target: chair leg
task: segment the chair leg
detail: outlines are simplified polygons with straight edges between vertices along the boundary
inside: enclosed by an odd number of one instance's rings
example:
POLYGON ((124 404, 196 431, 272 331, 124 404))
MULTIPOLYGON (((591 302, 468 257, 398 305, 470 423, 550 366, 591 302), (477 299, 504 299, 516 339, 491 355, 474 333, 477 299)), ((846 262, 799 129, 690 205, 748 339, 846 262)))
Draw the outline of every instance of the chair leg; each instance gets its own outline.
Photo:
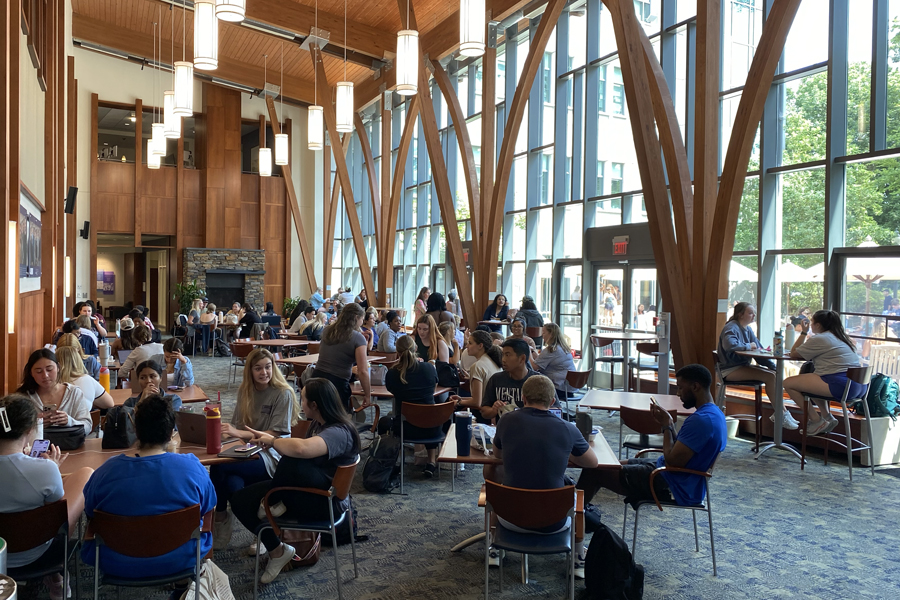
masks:
POLYGON ((403 495, 404 493, 404 485, 405 463, 405 452, 404 435, 403 430, 404 428, 401 420, 401 456, 400 454, 401 462, 401 470, 400 474, 401 478, 400 485, 400 494, 403 495))
POLYGON ((695 536, 695 551, 699 553, 699 542, 697 526, 696 511, 692 510, 693 523, 695 536))
POLYGON ((846 403, 842 398, 842 406, 844 421, 846 436, 845 440, 847 453, 848 467, 850 481, 852 482, 853 457, 852 453, 853 439, 851 433, 849 415, 846 403))
POLYGON ((100 571, 99 566, 99 545, 95 543, 95 551, 94 574, 94 600, 99 600, 99 575, 100 571))
POLYGON ((261 553, 260 551, 261 537, 259 534, 257 537, 257 544, 255 556, 255 563, 254 586, 254 600, 258 599, 259 570, 259 558, 261 553))
POLYGON ((806 449, 808 433, 809 411, 809 406, 810 402, 808 397, 804 396, 803 416, 803 420, 801 424, 802 429, 801 440, 801 471, 803 471, 805 466, 806 449))
POLYGON ((489 594, 489 564, 490 542, 490 520, 489 513, 486 509, 485 514, 485 528, 484 561, 485 581, 484 588, 485 600, 488 600, 489 594))
POLYGON ((634 529, 633 533, 632 550, 632 557, 634 558, 636 555, 636 542, 638 529, 639 513, 639 505, 635 510, 634 529))
POLYGON ((754 414, 756 419, 755 426, 755 446, 754 451, 758 453, 761 445, 762 410, 762 390, 761 386, 755 386, 755 397, 754 414))
POLYGON ((872 425, 868 405, 867 398, 865 398, 863 403, 864 407, 864 411, 868 440, 868 450, 870 466, 870 470, 873 476, 875 475, 874 466, 875 459, 874 452, 874 439, 872 425))
MULTIPOLYGON (((332 539, 332 549, 334 556, 334 561, 337 585, 339 600, 343 600, 342 591, 342 586, 339 559, 337 548, 338 548, 336 537, 336 529, 332 523, 331 533, 332 539)), ((351 525, 351 539, 352 537, 352 523, 351 525)))
POLYGON ((622 532, 622 537, 624 541, 626 530, 627 521, 628 509, 628 504, 626 503, 625 502, 624 507, 623 525, 622 532))
POLYGON ((351 500, 349 513, 348 514, 348 519, 350 519, 351 541, 351 548, 354 570, 354 578, 358 578, 358 572, 357 559, 355 547, 355 536, 353 532, 353 526, 352 517, 353 513, 352 500, 351 500))
POLYGON ((522 554, 521 568, 522 572, 522 583, 526 585, 528 584, 528 554, 522 554))

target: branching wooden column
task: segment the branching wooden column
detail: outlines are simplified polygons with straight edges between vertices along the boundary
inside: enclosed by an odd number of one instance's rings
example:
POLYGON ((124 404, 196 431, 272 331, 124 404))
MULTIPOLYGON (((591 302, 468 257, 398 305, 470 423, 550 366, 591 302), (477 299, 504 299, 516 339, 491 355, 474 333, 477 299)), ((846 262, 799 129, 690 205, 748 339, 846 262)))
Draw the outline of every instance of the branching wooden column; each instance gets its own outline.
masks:
MULTIPOLYGON (((382 214, 382 206, 375 168, 373 154, 366 130, 359 113, 354 112, 354 123, 366 167, 370 191, 370 195, 373 211, 373 217, 375 234, 374 236, 376 251, 377 263, 381 263, 379 252, 380 252, 382 244, 381 240, 383 219, 382 214)), ((378 298, 384 299, 384 295, 379 292, 378 298)))
MULTIPOLYGON (((324 226, 325 224, 323 251, 324 287, 325 291, 330 291, 331 272, 333 265, 334 237, 340 191, 340 181, 336 179, 329 194, 328 188, 331 178, 331 145, 324 147, 324 171, 323 175, 325 183, 323 189, 324 211, 324 226)), ((349 146, 351 138, 350 134, 344 134, 342 138, 342 152, 345 157, 349 146)))
POLYGON ((385 218, 390 211, 391 203, 391 168, 392 130, 391 107, 383 100, 381 108, 381 193, 383 214, 381 220, 381 228, 376 230, 376 236, 381 238, 379 249, 377 268, 378 278, 378 298, 382 298, 386 306, 391 306, 393 302, 388 300, 387 289, 393 285, 393 248, 394 232, 385 226, 385 218), (387 251, 388 247, 392 248, 389 255, 387 251))

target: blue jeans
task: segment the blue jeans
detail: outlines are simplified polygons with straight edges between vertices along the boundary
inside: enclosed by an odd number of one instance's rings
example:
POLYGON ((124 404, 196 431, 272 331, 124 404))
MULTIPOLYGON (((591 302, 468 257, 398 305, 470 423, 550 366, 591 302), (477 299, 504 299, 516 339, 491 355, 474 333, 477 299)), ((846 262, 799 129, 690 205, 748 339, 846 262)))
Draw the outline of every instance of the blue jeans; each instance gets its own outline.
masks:
POLYGON ((210 467, 210 477, 213 483, 217 497, 216 513, 226 511, 228 501, 234 493, 250 485, 271 479, 270 478, 263 459, 249 459, 239 462, 214 465, 210 467))

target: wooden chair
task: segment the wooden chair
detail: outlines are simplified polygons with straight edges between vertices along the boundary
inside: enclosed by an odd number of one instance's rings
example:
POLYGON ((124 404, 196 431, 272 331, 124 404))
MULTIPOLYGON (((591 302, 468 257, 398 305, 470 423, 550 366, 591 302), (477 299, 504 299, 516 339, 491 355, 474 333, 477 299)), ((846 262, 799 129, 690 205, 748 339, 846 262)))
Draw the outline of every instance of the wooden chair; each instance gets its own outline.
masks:
POLYGON ((596 371, 597 363, 606 364, 610 364, 610 391, 615 391, 614 378, 615 364, 623 364, 623 377, 624 375, 624 357, 620 354, 603 356, 602 349, 608 347, 613 352, 617 346, 620 347, 620 343, 618 340, 602 339, 590 335, 594 358, 594 371, 596 371))
MULTIPOLYGON (((627 459, 627 449, 633 449, 639 451, 650 449, 662 450, 663 446, 663 428, 653 417, 649 410, 637 409, 626 406, 620 406, 619 459, 622 460, 622 451, 625 447, 627 459), (635 432, 634 434, 624 434, 625 427, 635 432)), ((677 423, 677 412, 675 408, 668 411, 673 421, 677 423)))
MULTIPOLYGON (((485 481, 485 535, 490 536, 491 513, 520 528, 536 530, 569 519, 569 526, 561 531, 553 534, 525 533, 515 532, 503 526, 502 522, 497 523, 492 540, 486 540, 484 560, 485 574, 485 600, 489 597, 489 555, 491 547, 499 551, 510 551, 522 554, 524 563, 528 554, 567 554, 567 596, 573 600, 575 587, 574 579, 575 551, 575 517, 576 495, 574 486, 545 490, 533 490, 508 487, 491 481, 485 481)), ((501 594, 503 590, 503 557, 501 552, 499 573, 501 594)))
POLYGON ((92 426, 91 433, 97 432, 101 422, 101 417, 99 409, 90 410, 90 414, 92 422, 92 426))
POLYGON ((762 415, 762 382, 753 380, 735 381, 726 381, 722 374, 717 351, 713 351, 713 362, 715 366, 716 377, 718 384, 716 399, 716 404, 726 415, 739 421, 753 421, 755 424, 755 445, 751 450, 758 453, 761 443, 762 415), (727 386, 738 387, 749 387, 753 389, 755 394, 754 410, 754 414, 739 414, 727 415, 726 404, 725 405, 727 386))
MULTIPOLYGON (((671 509, 684 509, 692 511, 695 539, 695 549, 699 553, 699 541, 696 516, 697 512, 705 512, 708 516, 709 531, 713 569, 713 575, 717 576, 716 558, 714 540, 712 514, 709 483, 715 464, 715 459, 707 472, 698 471, 682 468, 666 466, 658 468, 651 472, 649 483, 653 500, 640 500, 632 503, 635 513, 634 530, 632 544, 632 556, 636 556, 636 543, 640 508, 649 505, 654 505, 662 512, 664 507, 671 509), (705 497, 704 502, 694 505, 680 505, 672 500, 660 500, 657 496, 656 491, 653 486, 655 478, 662 472, 691 474, 703 478, 705 497)), ((623 524, 623 538, 625 533, 629 505, 626 501, 625 508, 625 514, 623 524)), ((635 456, 639 456, 646 452, 658 452, 658 450, 644 450, 635 456)))
POLYGON ((316 341, 310 341, 307 346, 307 354, 317 354, 319 350, 320 344, 322 342, 316 341))
POLYGON ((386 359, 376 364, 384 364, 387 362, 396 361, 398 357, 398 352, 384 352, 375 350, 371 350, 366 353, 370 356, 384 357, 386 359))
POLYGON ((658 359, 662 354, 659 350, 659 346, 658 342, 638 342, 636 345, 637 356, 629 360, 629 370, 634 371, 635 375, 635 391, 641 393, 640 384, 640 376, 642 371, 649 371, 656 372, 659 377, 659 370, 658 359), (648 363, 642 364, 641 359, 642 356, 653 356, 652 362, 648 363))
MULTIPOLYGON (((339 600, 343 598, 336 529, 346 519, 352 519, 352 499, 347 508, 335 519, 333 499, 343 500, 349 498, 350 490, 360 459, 358 454, 353 464, 337 468, 331 487, 327 490, 295 487, 279 487, 269 490, 263 500, 263 504, 266 514, 266 520, 255 531, 257 542, 254 584, 254 600, 258 597, 260 543, 260 533, 269 528, 281 539, 284 531, 290 530, 311 532, 331 535, 339 600), (273 517, 269 501, 271 495, 277 492, 303 492, 316 495, 327 499, 329 510, 329 522, 304 520, 301 516, 296 518, 289 512, 281 517, 273 517)), ((351 544, 354 572, 354 578, 358 578, 358 571, 354 537, 351 524, 351 544)))
MULTIPOLYGON (((424 429, 442 426, 450 420, 456 408, 456 402, 446 402, 439 404, 421 404, 402 402, 401 407, 401 478, 400 493, 404 494, 405 450, 405 443, 422 444, 429 444, 433 443, 442 444, 447 436, 442 432, 433 438, 411 439, 405 438, 405 428, 402 422, 407 422, 416 427, 424 429)), ((438 463, 438 479, 440 474, 440 463, 438 463)))
POLYGON ((228 389, 230 389, 230 385, 235 382, 236 374, 238 368, 243 368, 246 358, 253 349, 253 345, 246 343, 234 342, 229 345, 234 359, 231 364, 231 377, 229 378, 228 389))
MULTIPOLYGON (((62 555, 57 557, 45 555, 28 565, 8 569, 5 573, 17 581, 27 581, 62 572, 64 584, 68 579, 68 562, 75 556, 79 546, 78 539, 69 540, 67 500, 62 499, 31 510, 13 513, 0 513, 0 538, 6 541, 8 553, 23 552, 40 546, 60 536, 64 539, 62 555)), ((72 587, 78 589, 78 568, 73 570, 75 577, 72 587)))
POLYGON ((156 587, 187 578, 194 578, 195 586, 194 600, 199 600, 199 584, 202 560, 201 551, 202 524, 206 522, 207 528, 211 527, 212 517, 210 513, 201 518, 200 505, 193 506, 158 515, 142 516, 125 516, 96 511, 90 520, 84 541, 94 540, 94 597, 98 598, 102 568, 100 548, 104 546, 117 553, 134 558, 154 558, 171 552, 192 540, 196 542, 196 554, 194 566, 173 573, 156 577, 134 578, 104 574, 102 583, 119 587, 156 587))
MULTIPOLYGON (((354 415, 362 412, 369 408, 374 408, 374 415, 371 429, 372 433, 376 433, 378 422, 380 418, 380 406, 375 402, 371 402, 367 403, 363 402, 358 406, 353 408, 354 415)), ((365 423, 364 419, 361 423, 365 423)))
POLYGON ((805 400, 803 409, 801 457, 801 471, 804 467, 806 454, 807 436, 806 429, 810 400, 814 398, 840 402, 843 413, 844 434, 832 431, 821 435, 826 441, 824 461, 827 466, 828 458, 828 446, 832 442, 846 449, 850 482, 852 482, 853 464, 853 453, 868 450, 871 474, 875 476, 874 465, 874 455, 872 447, 873 433, 872 425, 867 398, 869 393, 871 378, 874 371, 873 366, 850 368, 847 372, 848 381, 845 387, 842 397, 838 400, 832 397, 820 396, 809 393, 805 393, 805 400), (861 399, 864 410, 864 415, 869 443, 868 445, 852 437, 851 433, 848 403, 858 398, 848 398, 852 381, 867 387, 861 399))
POLYGON ((532 338, 534 340, 536 348, 541 349, 543 345, 542 327, 525 327, 525 335, 532 338))

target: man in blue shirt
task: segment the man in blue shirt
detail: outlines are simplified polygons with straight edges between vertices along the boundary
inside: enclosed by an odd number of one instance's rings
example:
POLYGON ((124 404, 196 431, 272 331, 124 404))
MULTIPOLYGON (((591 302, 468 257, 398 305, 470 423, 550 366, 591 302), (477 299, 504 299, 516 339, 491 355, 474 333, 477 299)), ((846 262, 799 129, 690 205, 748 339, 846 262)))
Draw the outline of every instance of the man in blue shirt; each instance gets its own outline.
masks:
POLYGON ((315 290, 315 293, 311 296, 309 300, 314 309, 318 310, 322 307, 324 303, 324 299, 322 295, 322 290, 320 287, 315 290))
MULTIPOLYGON (((589 501, 599 488, 603 487, 625 497, 625 501, 651 500, 650 475, 655 469, 665 465, 706 472, 726 446, 727 436, 724 414, 716 405, 710 393, 711 375, 707 368, 697 363, 680 368, 676 373, 678 394, 685 408, 696 408, 695 413, 686 418, 677 436, 670 414, 661 407, 651 404, 651 414, 664 430, 664 455, 655 460, 640 458, 623 461, 623 467, 618 473, 602 470, 584 470, 576 487, 585 490, 585 502, 589 501)), ((682 473, 670 473, 663 471, 654 481, 653 488, 660 499, 673 498, 678 505, 701 504, 705 495, 705 484, 701 476, 682 473)))

